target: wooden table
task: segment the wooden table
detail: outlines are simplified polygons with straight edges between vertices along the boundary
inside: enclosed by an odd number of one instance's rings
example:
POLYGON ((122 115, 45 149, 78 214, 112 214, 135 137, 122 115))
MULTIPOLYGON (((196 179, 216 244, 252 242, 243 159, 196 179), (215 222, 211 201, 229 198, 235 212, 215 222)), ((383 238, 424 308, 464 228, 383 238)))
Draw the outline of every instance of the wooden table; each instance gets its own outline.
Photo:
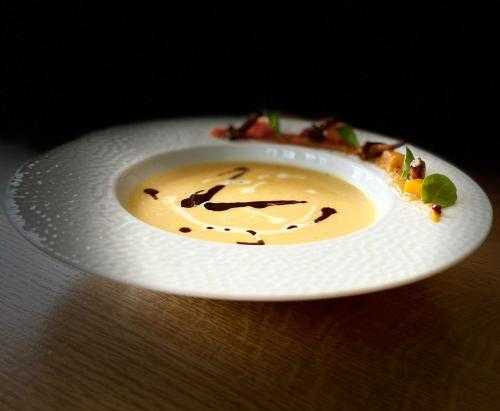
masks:
MULTIPOLYGON (((166 295, 119 284, 67 267, 45 255, 23 240, 11 227, 2 211, 0 215, 0 409, 29 410, 147 410, 151 409, 184 410, 333 410, 500 410, 500 225, 497 219, 487 241, 471 258, 439 275, 412 285, 364 296, 321 301, 293 303, 246 303, 214 301, 166 295)), ((15 147, 0 146, 0 180, 3 185, 8 176, 30 153, 15 147)), ((500 208, 499 177, 483 174, 476 177, 487 191, 498 215, 500 208)))

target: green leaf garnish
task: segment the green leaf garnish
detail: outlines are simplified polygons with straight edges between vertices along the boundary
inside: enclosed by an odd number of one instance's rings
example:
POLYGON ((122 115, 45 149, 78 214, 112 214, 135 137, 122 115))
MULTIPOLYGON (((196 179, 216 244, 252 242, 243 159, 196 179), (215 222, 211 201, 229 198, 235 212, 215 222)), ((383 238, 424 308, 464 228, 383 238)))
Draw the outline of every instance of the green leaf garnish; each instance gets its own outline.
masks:
POLYGON ((336 129, 336 130, 344 141, 347 144, 352 147, 357 148, 360 146, 356 135, 353 129, 350 125, 346 124, 345 125, 336 129))
POLYGON ((404 159, 402 171, 401 178, 406 179, 408 176, 410 169, 410 165, 413 160, 414 160, 414 156, 410 149, 406 146, 406 151, 404 159))
POLYGON ((457 189, 453 182, 447 177, 441 174, 433 174, 426 177, 423 182, 422 189, 422 201, 425 203, 439 204, 443 207, 447 207, 453 205, 457 199, 457 189))
POLYGON ((279 113, 276 111, 266 111, 266 114, 269 120, 271 126, 275 134, 280 134, 280 120, 279 113))

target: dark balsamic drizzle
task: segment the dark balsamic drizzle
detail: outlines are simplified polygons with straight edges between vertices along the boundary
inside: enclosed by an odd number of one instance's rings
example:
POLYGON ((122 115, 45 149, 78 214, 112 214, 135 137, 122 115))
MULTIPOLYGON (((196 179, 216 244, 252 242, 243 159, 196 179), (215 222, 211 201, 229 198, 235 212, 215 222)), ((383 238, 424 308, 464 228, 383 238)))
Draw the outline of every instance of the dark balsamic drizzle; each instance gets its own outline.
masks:
POLYGON ((322 215, 315 219, 313 223, 317 223, 326 219, 337 212, 334 208, 326 207, 325 207, 321 209, 322 215))
POLYGON ((260 209, 266 208, 270 206, 283 205, 303 203, 307 203, 307 201, 287 200, 272 200, 270 201, 260 201, 242 202, 220 203, 214 203, 208 202, 204 204, 205 208, 212 211, 225 211, 234 208, 246 207, 250 207, 260 209))
MULTIPOLYGON (((225 211, 233 208, 246 207, 251 207, 261 209, 270 206, 303 203, 307 201, 287 200, 263 201, 223 203, 210 203, 211 198, 227 185, 220 184, 211 188, 204 193, 203 190, 197 191, 181 201, 181 206, 184 208, 191 208, 203 204, 206 209, 213 211, 225 211)), ((250 170, 248 167, 237 167, 237 168, 218 174, 221 175, 232 173, 237 173, 229 179, 235 179, 241 176, 250 170)))
MULTIPOLYGON (((204 190, 197 191, 181 201, 181 206, 184 208, 191 208, 199 205, 211 200, 214 195, 227 186, 224 184, 220 184, 211 188, 204 193, 203 192, 204 190)), ((237 173, 229 178, 231 179, 235 179, 242 176, 244 174, 249 171, 249 167, 244 167, 242 166, 219 174, 219 176, 231 173, 237 173)))
POLYGON ((145 193, 151 196, 156 200, 158 200, 157 193, 158 195, 159 191, 155 189, 151 188, 147 188, 143 190, 144 192, 145 193))
POLYGON ((204 193, 200 194, 203 190, 198 191, 192 194, 187 198, 183 199, 181 202, 181 206, 184 208, 191 208, 204 203, 208 201, 218 192, 226 186, 224 185, 216 185, 204 193))
MULTIPOLYGON (((250 207, 260 209, 266 208, 272 206, 277 206, 304 203, 308 201, 298 200, 272 200, 268 201, 264 200, 260 201, 219 203, 209 202, 214 196, 226 186, 226 184, 219 184, 203 192, 204 190, 197 191, 181 201, 182 208, 191 208, 202 204, 207 210, 214 211, 224 211, 235 208, 250 207)), ((220 173, 219 176, 236 173, 229 178, 232 180, 237 179, 249 171, 249 168, 242 166, 231 170, 220 173)), ((321 222, 337 212, 336 210, 330 207, 325 207, 321 209, 322 214, 314 220, 314 223, 321 222)), ((237 242, 237 244, 246 245, 266 245, 262 239, 255 242, 237 242)), ((317 128, 318 130, 325 129, 336 121, 329 119, 324 124, 317 128)), ((154 189, 145 189, 144 192, 157 199, 156 195, 158 191, 154 189)), ((182 227, 178 230, 186 234, 192 230, 187 227, 182 227)), ((258 233, 254 230, 246 230, 246 232, 254 236, 258 233)), ((298 228, 298 225, 289 225, 286 230, 298 228)), ((207 225, 206 229, 211 230, 215 228, 207 225)), ((224 228, 224 231, 231 231, 230 228, 224 228)))
POLYGON ((238 173, 234 175, 229 179, 235 179, 241 177, 241 176, 249 171, 249 168, 247 167, 237 167, 237 168, 218 174, 218 176, 221 176, 232 173, 238 173))
POLYGON ((265 245, 265 242, 263 240, 259 240, 259 241, 252 243, 254 242, 237 242, 237 244, 246 245, 265 245))

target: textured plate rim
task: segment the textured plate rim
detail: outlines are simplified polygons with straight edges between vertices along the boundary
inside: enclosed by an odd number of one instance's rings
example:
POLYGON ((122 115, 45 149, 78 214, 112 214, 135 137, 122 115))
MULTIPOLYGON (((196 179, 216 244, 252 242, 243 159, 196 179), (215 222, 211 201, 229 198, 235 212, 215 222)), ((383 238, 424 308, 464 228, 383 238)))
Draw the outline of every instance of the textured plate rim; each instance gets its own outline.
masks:
MULTIPOLYGON (((457 255, 446 263, 435 265, 433 269, 424 271, 419 274, 386 283, 381 283, 376 285, 336 291, 330 290, 322 292, 298 294, 291 294, 287 292, 280 294, 275 292, 270 294, 260 293, 255 294, 245 293, 240 294, 230 293, 211 292, 206 290, 196 291, 170 285, 168 287, 158 286, 153 287, 140 279, 113 275, 99 270, 90 270, 84 265, 76 264, 63 258, 50 250, 27 233, 20 225, 13 212, 12 204, 15 194, 12 189, 12 183, 16 181, 16 176, 34 160, 26 162, 18 171, 9 182, 6 188, 5 203, 9 219, 18 232, 38 248, 56 259, 80 270, 90 272, 125 283, 137 286, 176 294, 197 297, 232 300, 259 301, 278 301, 318 299, 356 295, 397 287, 418 281, 445 270, 470 256, 480 246, 487 236, 491 227, 492 217, 491 205, 486 195, 478 185, 465 173, 436 156, 432 154, 434 162, 437 160, 455 169, 465 177, 484 198, 482 203, 484 207, 485 220, 482 225, 486 227, 476 238, 473 245, 467 249, 467 252, 457 255)), ((177 121, 168 121, 150 122, 127 126, 115 127, 93 133, 89 136, 99 135, 104 132, 115 132, 124 128, 145 127, 154 124, 166 126, 177 121)), ((384 140, 392 140, 385 137, 361 130, 361 133, 379 137, 384 140)), ((184 119, 180 122, 200 121, 199 117, 195 119, 184 119)), ((214 118, 200 120, 222 121, 226 119, 214 118)), ((420 152, 427 153, 426 151, 412 145, 410 146, 420 152)), ((424 215, 420 215, 423 219, 428 218, 424 215)), ((78 140, 86 139, 87 135, 78 140)), ((235 122, 239 119, 229 119, 235 122)), ((65 146, 73 144, 68 142, 65 146)))

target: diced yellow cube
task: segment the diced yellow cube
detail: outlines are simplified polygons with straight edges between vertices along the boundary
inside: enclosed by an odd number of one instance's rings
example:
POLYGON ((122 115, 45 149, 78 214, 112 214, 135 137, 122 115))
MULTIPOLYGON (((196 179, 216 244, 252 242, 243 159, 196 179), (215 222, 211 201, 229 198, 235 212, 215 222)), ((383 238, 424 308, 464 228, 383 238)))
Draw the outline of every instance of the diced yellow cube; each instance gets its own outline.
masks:
POLYGON ((423 179, 413 179, 411 180, 406 180, 404 186, 403 191, 410 194, 414 195, 417 198, 421 198, 421 193, 422 189, 423 179))
POLYGON ((431 209, 429 215, 431 220, 435 222, 439 222, 441 217, 441 215, 437 212, 435 210, 431 209))
POLYGON ((385 150, 380 157, 378 157, 376 161, 377 165, 388 172, 391 172, 402 167, 404 159, 404 155, 398 152, 390 150, 385 150))

